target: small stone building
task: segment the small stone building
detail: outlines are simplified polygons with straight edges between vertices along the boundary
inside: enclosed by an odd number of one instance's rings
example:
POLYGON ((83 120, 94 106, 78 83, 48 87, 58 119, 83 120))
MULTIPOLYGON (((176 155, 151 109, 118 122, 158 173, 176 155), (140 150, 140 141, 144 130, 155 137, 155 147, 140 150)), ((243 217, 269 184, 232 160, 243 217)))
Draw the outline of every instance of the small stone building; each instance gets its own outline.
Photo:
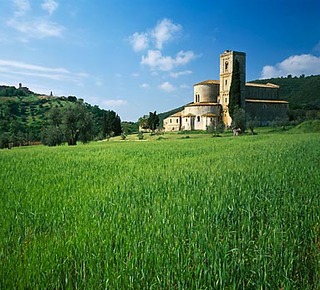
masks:
POLYGON ((279 100, 279 86, 269 83, 265 85, 250 83, 246 83, 246 56, 244 52, 226 51, 220 55, 220 80, 207 80, 194 85, 194 98, 193 102, 186 105, 183 110, 164 119, 164 125, 165 131, 196 130, 206 130, 210 125, 216 125, 221 119, 226 127, 230 127, 232 122, 228 109, 230 92, 235 60, 239 63, 241 97, 241 107, 245 109, 247 119, 251 118, 257 120, 261 125, 265 125, 275 120, 282 120, 287 118, 288 102, 283 100, 279 100))

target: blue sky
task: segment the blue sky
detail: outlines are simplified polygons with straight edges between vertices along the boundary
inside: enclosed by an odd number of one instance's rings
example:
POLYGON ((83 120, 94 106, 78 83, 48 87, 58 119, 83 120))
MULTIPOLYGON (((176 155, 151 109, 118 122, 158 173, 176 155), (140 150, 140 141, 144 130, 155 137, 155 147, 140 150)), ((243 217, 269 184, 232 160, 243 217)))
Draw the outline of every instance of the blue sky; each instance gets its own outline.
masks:
POLYGON ((243 51, 247 53, 247 81, 278 76, 320 74, 320 0, 289 1, 279 0, 250 0, 244 1, 228 0, 115 0, 0 0, 0 84, 17 86, 19 82, 38 93, 70 96, 74 95, 93 105, 98 105, 102 108, 115 110, 124 121, 136 121, 139 117, 152 111, 163 112, 185 104, 193 100, 193 84, 208 79, 219 79, 219 55, 225 50, 243 51))

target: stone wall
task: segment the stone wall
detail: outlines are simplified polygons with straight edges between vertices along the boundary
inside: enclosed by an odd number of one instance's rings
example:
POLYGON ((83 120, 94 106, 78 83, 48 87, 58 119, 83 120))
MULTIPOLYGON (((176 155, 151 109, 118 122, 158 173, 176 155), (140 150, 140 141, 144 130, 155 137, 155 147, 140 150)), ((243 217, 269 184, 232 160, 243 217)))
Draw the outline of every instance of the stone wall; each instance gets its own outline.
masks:
POLYGON ((263 85, 257 84, 247 83, 246 86, 246 99, 251 99, 270 100, 278 100, 279 98, 279 86, 272 84, 263 85))
POLYGON ((274 101, 252 100, 248 99, 246 102, 246 116, 247 120, 251 118, 252 119, 257 119, 260 125, 268 125, 274 121, 282 121, 288 119, 287 113, 289 104, 285 101, 274 101))
POLYGON ((194 103, 213 102, 217 102, 217 98, 219 94, 219 87, 220 81, 209 80, 194 85, 194 103))

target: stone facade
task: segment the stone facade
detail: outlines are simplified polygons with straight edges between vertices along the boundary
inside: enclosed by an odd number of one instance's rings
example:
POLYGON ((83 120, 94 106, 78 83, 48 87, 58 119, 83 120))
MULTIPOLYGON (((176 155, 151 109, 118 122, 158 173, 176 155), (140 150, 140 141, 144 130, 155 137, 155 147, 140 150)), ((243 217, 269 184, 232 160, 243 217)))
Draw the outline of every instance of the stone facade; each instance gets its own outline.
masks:
POLYGON ((194 98, 193 102, 185 106, 183 110, 164 119, 164 125, 165 131, 194 130, 206 130, 209 126, 217 124, 221 119, 227 128, 233 123, 228 110, 230 91, 235 64, 239 65, 241 100, 240 99, 241 107, 245 110, 247 119, 251 118, 257 120, 261 125, 265 125, 272 121, 287 118, 288 102, 279 99, 279 86, 269 83, 265 85, 250 83, 246 83, 246 54, 242 52, 230 51, 225 51, 220 57, 220 80, 209 80, 198 83, 194 85, 194 98))

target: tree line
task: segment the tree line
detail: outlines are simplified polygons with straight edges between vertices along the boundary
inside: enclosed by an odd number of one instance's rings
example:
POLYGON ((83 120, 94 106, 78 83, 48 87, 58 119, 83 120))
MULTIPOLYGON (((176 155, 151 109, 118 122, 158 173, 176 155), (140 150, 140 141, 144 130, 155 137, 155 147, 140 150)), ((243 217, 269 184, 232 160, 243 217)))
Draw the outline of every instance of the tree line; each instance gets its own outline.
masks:
POLYGON ((0 101, 0 148, 32 144, 41 142, 46 145, 53 146, 59 145, 65 143, 69 145, 76 145, 78 141, 85 143, 95 140, 103 139, 109 136, 116 136, 122 134, 121 120, 118 114, 114 111, 101 109, 97 106, 92 106, 75 97, 69 98, 58 98, 38 99, 37 95, 20 96, 19 89, 5 87, 0 89, 3 93, 10 90, 10 94, 0 101))

